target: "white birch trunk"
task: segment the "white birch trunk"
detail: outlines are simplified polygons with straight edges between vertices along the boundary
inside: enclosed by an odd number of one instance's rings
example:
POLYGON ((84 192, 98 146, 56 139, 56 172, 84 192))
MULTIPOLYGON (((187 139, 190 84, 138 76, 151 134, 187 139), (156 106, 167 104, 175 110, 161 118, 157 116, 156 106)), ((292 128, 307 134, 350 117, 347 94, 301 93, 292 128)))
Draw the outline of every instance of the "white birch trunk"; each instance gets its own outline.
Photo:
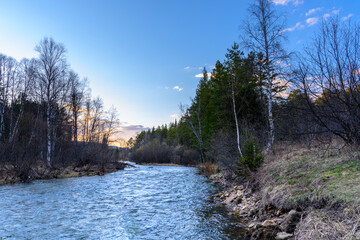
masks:
POLYGON ((274 140, 274 124, 272 108, 272 85, 270 80, 269 79, 268 86, 267 94, 268 102, 268 112, 269 130, 268 142, 267 144, 266 153, 268 154, 271 149, 272 149, 272 145, 274 140))
POLYGON ((50 103, 48 100, 47 107, 47 156, 46 154, 47 162, 48 166, 51 167, 51 148, 52 144, 51 143, 51 118, 50 107, 50 103))
POLYGON ((202 162, 204 162, 203 145, 203 143, 202 139, 197 132, 191 120, 189 121, 191 129, 196 137, 198 141, 200 146, 200 150, 201 158, 202 162))
POLYGON ((16 121, 11 134, 10 133, 9 143, 12 143, 18 131, 18 129, 19 123, 23 115, 24 109, 24 100, 22 100, 21 104, 20 111, 19 115, 16 121))
POLYGON ((243 156, 240 145, 240 135, 238 121, 236 112, 235 97, 233 82, 232 83, 232 98, 233 106, 234 118, 236 126, 237 138, 237 146, 239 153, 240 157, 243 158, 243 156))

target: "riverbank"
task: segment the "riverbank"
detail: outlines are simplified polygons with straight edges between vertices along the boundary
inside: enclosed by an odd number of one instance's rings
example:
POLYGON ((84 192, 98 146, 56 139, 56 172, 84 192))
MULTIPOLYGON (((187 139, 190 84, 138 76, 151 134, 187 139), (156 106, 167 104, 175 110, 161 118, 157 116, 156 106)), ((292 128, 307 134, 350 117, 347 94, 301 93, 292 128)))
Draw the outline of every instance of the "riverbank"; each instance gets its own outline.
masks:
MULTIPOLYGON (((247 178, 242 178, 224 170, 215 173, 216 167, 212 167, 214 172, 209 178, 220 186, 221 191, 213 197, 228 207, 230 213, 238 217, 246 226, 248 239, 360 239, 360 152, 353 149, 343 149, 318 147, 309 149, 302 146, 282 146, 276 147, 275 154, 269 155, 257 173, 247 178)), ((207 166, 208 172, 211 167, 207 166)))
POLYGON ((38 161, 32 166, 25 168, 20 168, 13 164, 3 164, 0 168, 0 185, 11 184, 23 182, 30 182, 34 180, 41 179, 66 178, 89 176, 102 175, 124 169, 129 164, 118 161, 103 163, 95 163, 87 164, 80 166, 72 164, 66 166, 62 165, 56 165, 51 168, 47 166, 44 162, 38 161))

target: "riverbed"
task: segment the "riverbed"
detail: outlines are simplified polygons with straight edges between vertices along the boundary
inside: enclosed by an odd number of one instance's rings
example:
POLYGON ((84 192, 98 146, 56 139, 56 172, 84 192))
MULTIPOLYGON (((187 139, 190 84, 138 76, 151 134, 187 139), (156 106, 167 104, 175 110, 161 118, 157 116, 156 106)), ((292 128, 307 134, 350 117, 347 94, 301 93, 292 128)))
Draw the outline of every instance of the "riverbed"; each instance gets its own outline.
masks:
POLYGON ((223 206, 210 201, 216 190, 215 186, 203 176, 198 174, 196 168, 177 166, 151 166, 135 165, 135 167, 101 176, 62 179, 40 180, 28 183, 0 186, 0 239, 147 239, 232 239, 236 228, 236 223, 230 221, 223 206))

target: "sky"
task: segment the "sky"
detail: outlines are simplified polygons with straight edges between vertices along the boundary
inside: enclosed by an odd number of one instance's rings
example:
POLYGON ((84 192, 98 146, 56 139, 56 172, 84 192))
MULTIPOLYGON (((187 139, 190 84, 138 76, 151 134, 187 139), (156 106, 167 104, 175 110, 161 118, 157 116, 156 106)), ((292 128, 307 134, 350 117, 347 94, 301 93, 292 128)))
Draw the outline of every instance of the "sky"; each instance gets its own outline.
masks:
MULTIPOLYGON (((0 52, 17 59, 37 57, 34 47, 45 37, 52 37, 55 41, 63 43, 67 50, 67 58, 70 65, 82 78, 88 77, 93 97, 101 96, 107 109, 112 106, 117 108, 122 126, 122 137, 126 139, 143 129, 171 122, 180 115, 179 104, 189 105, 194 94, 204 66, 210 71, 218 60, 223 60, 227 49, 235 42, 240 42, 241 22, 248 16, 247 9, 252 0, 183 0, 179 1, 165 0, 16 0, 0 0, 0 52)), ((285 44, 287 51, 300 52, 304 44, 308 44, 321 21, 335 16, 342 20, 349 19, 358 22, 360 14, 360 0, 272 0, 277 12, 285 14, 287 21, 286 31, 288 39, 285 44)))

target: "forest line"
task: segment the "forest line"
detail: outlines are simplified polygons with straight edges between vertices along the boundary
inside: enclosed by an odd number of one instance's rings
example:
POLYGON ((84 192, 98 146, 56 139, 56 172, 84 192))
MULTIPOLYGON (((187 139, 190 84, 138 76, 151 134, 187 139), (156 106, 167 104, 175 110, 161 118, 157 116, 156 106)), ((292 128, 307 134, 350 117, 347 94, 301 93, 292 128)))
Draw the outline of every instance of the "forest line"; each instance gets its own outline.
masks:
POLYGON ((38 58, 28 59, 23 59, 19 62, 11 57, 0 54, 0 161, 2 165, 10 165, 14 171, 26 176, 34 174, 33 168, 44 162, 48 168, 73 165, 80 166, 91 163, 103 163, 114 160, 114 151, 110 150, 108 146, 114 133, 118 131, 119 123, 117 111, 114 107, 105 110, 101 97, 91 98, 91 90, 88 85, 87 79, 81 79, 77 73, 71 69, 66 57, 66 50, 64 45, 55 41, 51 38, 43 38, 35 48, 38 54, 38 58))

